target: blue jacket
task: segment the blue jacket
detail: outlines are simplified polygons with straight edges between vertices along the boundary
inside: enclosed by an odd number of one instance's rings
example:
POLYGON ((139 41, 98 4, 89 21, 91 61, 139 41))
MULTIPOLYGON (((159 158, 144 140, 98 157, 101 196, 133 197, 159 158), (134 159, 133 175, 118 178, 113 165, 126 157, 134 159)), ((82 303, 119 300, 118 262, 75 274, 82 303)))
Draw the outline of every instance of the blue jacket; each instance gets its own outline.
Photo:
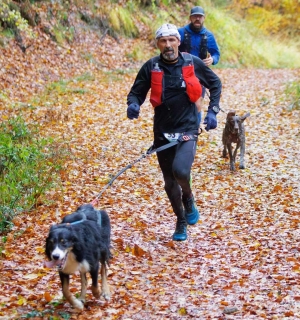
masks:
POLYGON ((189 53, 199 57, 200 47, 201 42, 203 34, 207 33, 207 45, 208 51, 212 57, 213 59, 213 65, 217 64, 219 60, 220 56, 220 52, 217 43, 213 34, 213 33, 208 30, 204 27, 202 28, 200 32, 195 32, 190 28, 190 24, 178 29, 179 32, 181 37, 181 44, 179 48, 180 52, 187 52, 187 50, 184 46, 184 37, 185 29, 190 34, 191 38, 190 48, 189 53))

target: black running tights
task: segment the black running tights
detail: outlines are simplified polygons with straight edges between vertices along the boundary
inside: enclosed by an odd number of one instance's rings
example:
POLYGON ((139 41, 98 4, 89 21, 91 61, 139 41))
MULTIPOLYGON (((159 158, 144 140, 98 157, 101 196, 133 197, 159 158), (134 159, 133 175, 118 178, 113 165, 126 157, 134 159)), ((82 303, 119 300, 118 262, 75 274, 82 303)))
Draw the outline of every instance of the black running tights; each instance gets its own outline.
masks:
POLYGON ((185 141, 178 144, 174 146, 159 152, 157 154, 158 161, 162 172, 165 184, 165 190, 172 206, 174 212, 178 218, 182 218, 184 214, 182 202, 182 198, 189 198, 192 194, 190 182, 190 178, 191 168, 194 161, 196 150, 197 141, 185 141))

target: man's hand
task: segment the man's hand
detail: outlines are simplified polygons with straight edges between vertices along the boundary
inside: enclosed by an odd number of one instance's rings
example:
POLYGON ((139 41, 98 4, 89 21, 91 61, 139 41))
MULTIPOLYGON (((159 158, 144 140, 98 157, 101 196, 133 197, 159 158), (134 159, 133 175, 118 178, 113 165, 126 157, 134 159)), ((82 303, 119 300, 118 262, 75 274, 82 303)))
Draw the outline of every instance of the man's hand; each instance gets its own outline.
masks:
POLYGON ((212 56, 208 53, 208 57, 207 58, 202 60, 206 66, 209 66, 213 64, 213 60, 212 56))
POLYGON ((132 103, 128 106, 127 111, 127 117, 130 119, 137 119, 139 117, 140 107, 137 103, 132 103))
POLYGON ((203 124, 206 124, 205 130, 208 131, 217 127, 217 123, 216 114, 214 111, 209 109, 205 118, 203 124))

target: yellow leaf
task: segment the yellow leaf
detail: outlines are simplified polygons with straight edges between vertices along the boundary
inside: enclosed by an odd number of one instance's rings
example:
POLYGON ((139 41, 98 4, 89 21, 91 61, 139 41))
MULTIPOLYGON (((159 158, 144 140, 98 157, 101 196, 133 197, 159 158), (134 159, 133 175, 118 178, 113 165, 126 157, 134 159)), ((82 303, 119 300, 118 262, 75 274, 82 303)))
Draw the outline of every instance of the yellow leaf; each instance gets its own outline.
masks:
POLYGON ((300 269, 297 265, 297 267, 293 267, 292 270, 292 271, 296 273, 300 273, 300 269))
POLYGON ((183 307, 178 310, 179 315, 183 316, 188 314, 187 313, 187 312, 185 308, 183 307))
POLYGON ((3 251, 1 252, 3 256, 8 258, 9 257, 11 256, 11 253, 5 250, 1 250, 3 251))
POLYGON ((17 305, 25 305, 27 302, 27 300, 23 297, 20 296, 17 303, 19 304, 17 305))
POLYGON ((127 281, 125 284, 126 288, 130 290, 134 288, 134 283, 130 282, 127 281))

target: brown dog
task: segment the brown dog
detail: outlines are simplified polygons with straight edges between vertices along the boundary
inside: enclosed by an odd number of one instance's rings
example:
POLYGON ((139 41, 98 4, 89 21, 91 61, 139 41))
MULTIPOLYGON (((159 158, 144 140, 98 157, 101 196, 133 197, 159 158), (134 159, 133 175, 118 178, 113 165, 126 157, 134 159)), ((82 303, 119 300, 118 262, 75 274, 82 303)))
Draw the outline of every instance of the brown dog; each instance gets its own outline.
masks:
POLYGON ((223 151, 223 157, 227 159, 227 149, 229 154, 230 162, 230 170, 233 171, 235 170, 235 162, 238 148, 240 148, 240 160, 239 169, 245 169, 244 161, 245 147, 245 130, 243 122, 246 118, 250 116, 249 112, 241 117, 237 116, 235 110, 228 111, 225 127, 223 131, 222 140, 224 146, 223 151), (236 147, 233 153, 232 149, 232 143, 236 143, 236 147))

